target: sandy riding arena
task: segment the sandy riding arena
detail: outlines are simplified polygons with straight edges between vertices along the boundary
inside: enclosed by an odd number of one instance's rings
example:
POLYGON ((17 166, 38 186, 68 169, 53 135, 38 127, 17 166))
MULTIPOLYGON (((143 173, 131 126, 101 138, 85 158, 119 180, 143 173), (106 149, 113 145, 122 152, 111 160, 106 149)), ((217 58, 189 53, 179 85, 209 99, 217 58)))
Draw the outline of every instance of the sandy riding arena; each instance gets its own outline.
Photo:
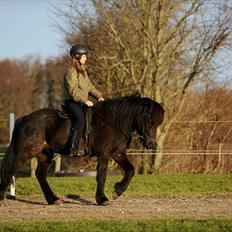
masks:
POLYGON ((72 195, 62 197, 58 205, 47 205, 42 196, 20 196, 15 200, 6 200, 1 204, 0 211, 0 221, 9 220, 28 220, 45 219, 49 220, 56 219, 78 219, 82 218, 89 219, 118 219, 122 218, 133 219, 169 218, 188 218, 197 219, 220 218, 227 218, 232 216, 232 194, 227 194, 223 195, 203 196, 193 196, 159 197, 139 196, 133 197, 123 196, 115 201, 112 201, 110 205, 106 206, 100 206, 96 205, 94 198, 74 196, 72 195))

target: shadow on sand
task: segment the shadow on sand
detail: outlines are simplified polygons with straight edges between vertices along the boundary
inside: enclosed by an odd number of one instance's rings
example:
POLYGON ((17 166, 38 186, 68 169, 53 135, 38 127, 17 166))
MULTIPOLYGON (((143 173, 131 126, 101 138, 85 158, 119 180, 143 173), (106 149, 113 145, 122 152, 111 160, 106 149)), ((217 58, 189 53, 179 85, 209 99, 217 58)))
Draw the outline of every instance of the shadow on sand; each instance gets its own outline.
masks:
MULTIPOLYGON (((84 205, 97 205, 97 204, 93 202, 82 198, 78 195, 71 194, 67 194, 69 195, 66 195, 67 199, 68 199, 72 200, 71 204, 72 203, 74 202, 72 201, 76 201, 84 205)), ((66 203, 65 200, 64 203, 66 203)), ((71 202, 66 202, 69 203, 71 202)))

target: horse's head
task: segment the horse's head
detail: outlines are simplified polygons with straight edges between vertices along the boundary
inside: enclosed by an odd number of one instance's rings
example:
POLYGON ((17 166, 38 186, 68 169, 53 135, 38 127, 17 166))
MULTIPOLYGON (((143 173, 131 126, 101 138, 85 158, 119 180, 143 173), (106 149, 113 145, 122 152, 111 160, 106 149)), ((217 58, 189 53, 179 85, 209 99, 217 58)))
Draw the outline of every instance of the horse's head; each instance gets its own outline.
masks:
POLYGON ((162 106, 159 103, 155 102, 148 98, 143 98, 143 110, 141 110, 135 118, 135 126, 134 128, 137 132, 143 145, 146 149, 151 149, 156 150, 157 145, 156 136, 158 126, 162 123, 164 115, 164 110, 162 106))
POLYGON ((102 103, 103 109, 100 111, 105 112, 109 112, 113 119, 112 121, 116 128, 120 130, 129 135, 133 131, 137 132, 144 147, 148 149, 156 149, 157 145, 156 138, 156 134, 158 126, 162 123, 164 115, 164 110, 162 106, 158 103, 154 101, 149 98, 143 98, 137 94, 132 94, 134 95, 124 97, 114 100, 107 100, 102 103))

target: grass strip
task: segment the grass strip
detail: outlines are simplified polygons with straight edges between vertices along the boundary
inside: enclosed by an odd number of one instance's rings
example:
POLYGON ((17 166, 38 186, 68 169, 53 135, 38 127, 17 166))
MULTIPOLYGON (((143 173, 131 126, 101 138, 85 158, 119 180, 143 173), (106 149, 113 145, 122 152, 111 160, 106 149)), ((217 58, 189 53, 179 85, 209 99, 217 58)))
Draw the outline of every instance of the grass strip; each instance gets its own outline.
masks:
POLYGON ((116 232, 120 232, 124 231, 129 232, 146 232, 150 231, 155 232, 165 232, 169 231, 174 232, 187 231, 196 232, 205 232, 203 231, 212 232, 228 232, 232 231, 232 219, 220 219, 198 220, 190 220, 186 219, 180 220, 169 219, 135 220, 88 220, 84 220, 70 221, 71 220, 55 221, 50 221, 10 222, 0 222, 0 231, 3 232, 28 232, 35 231, 39 232, 54 231, 59 232, 63 231, 88 232, 100 232, 105 231, 116 232))
MULTIPOLYGON (((134 177, 126 192, 127 195, 149 195, 153 196, 157 195, 162 196, 187 195, 201 195, 224 194, 232 193, 232 174, 162 174, 158 174, 156 175, 138 175, 134 177)), ((76 194, 91 195, 91 196, 95 194, 96 184, 95 177, 49 177, 48 181, 54 192, 60 195, 65 195, 71 193, 76 194)), ((16 195, 33 195, 42 194, 41 190, 37 181, 35 178, 18 178, 16 181, 16 195)), ((123 177, 119 176, 108 176, 105 188, 107 194, 111 194, 115 183, 119 181, 123 177)))

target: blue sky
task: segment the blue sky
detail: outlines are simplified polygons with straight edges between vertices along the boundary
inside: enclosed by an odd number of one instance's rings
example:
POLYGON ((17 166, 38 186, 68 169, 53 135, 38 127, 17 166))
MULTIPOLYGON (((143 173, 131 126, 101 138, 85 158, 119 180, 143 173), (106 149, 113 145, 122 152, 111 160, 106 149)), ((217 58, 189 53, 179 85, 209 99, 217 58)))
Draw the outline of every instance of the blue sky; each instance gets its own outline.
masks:
MULTIPOLYGON (((57 32, 52 23, 58 20, 52 12, 53 9, 52 4, 60 8, 64 8, 69 0, 0 0, 0 61, 7 58, 16 59, 22 59, 28 56, 36 57, 40 57, 43 62, 48 58, 54 58, 59 56, 59 54, 63 54, 69 50, 69 49, 64 42, 62 34, 57 32)), ((230 63, 222 68, 219 78, 223 78, 220 76, 231 76, 231 53, 224 55, 226 51, 223 51, 218 61, 220 63, 230 63)))
POLYGON ((55 16, 52 12, 52 8, 51 4, 61 7, 64 7, 68 0, 0 0, 0 60, 7 58, 22 59, 28 56, 39 56, 43 60, 44 60, 50 57, 56 57, 60 54, 65 52, 67 48, 65 47, 62 36, 52 25, 55 16))

